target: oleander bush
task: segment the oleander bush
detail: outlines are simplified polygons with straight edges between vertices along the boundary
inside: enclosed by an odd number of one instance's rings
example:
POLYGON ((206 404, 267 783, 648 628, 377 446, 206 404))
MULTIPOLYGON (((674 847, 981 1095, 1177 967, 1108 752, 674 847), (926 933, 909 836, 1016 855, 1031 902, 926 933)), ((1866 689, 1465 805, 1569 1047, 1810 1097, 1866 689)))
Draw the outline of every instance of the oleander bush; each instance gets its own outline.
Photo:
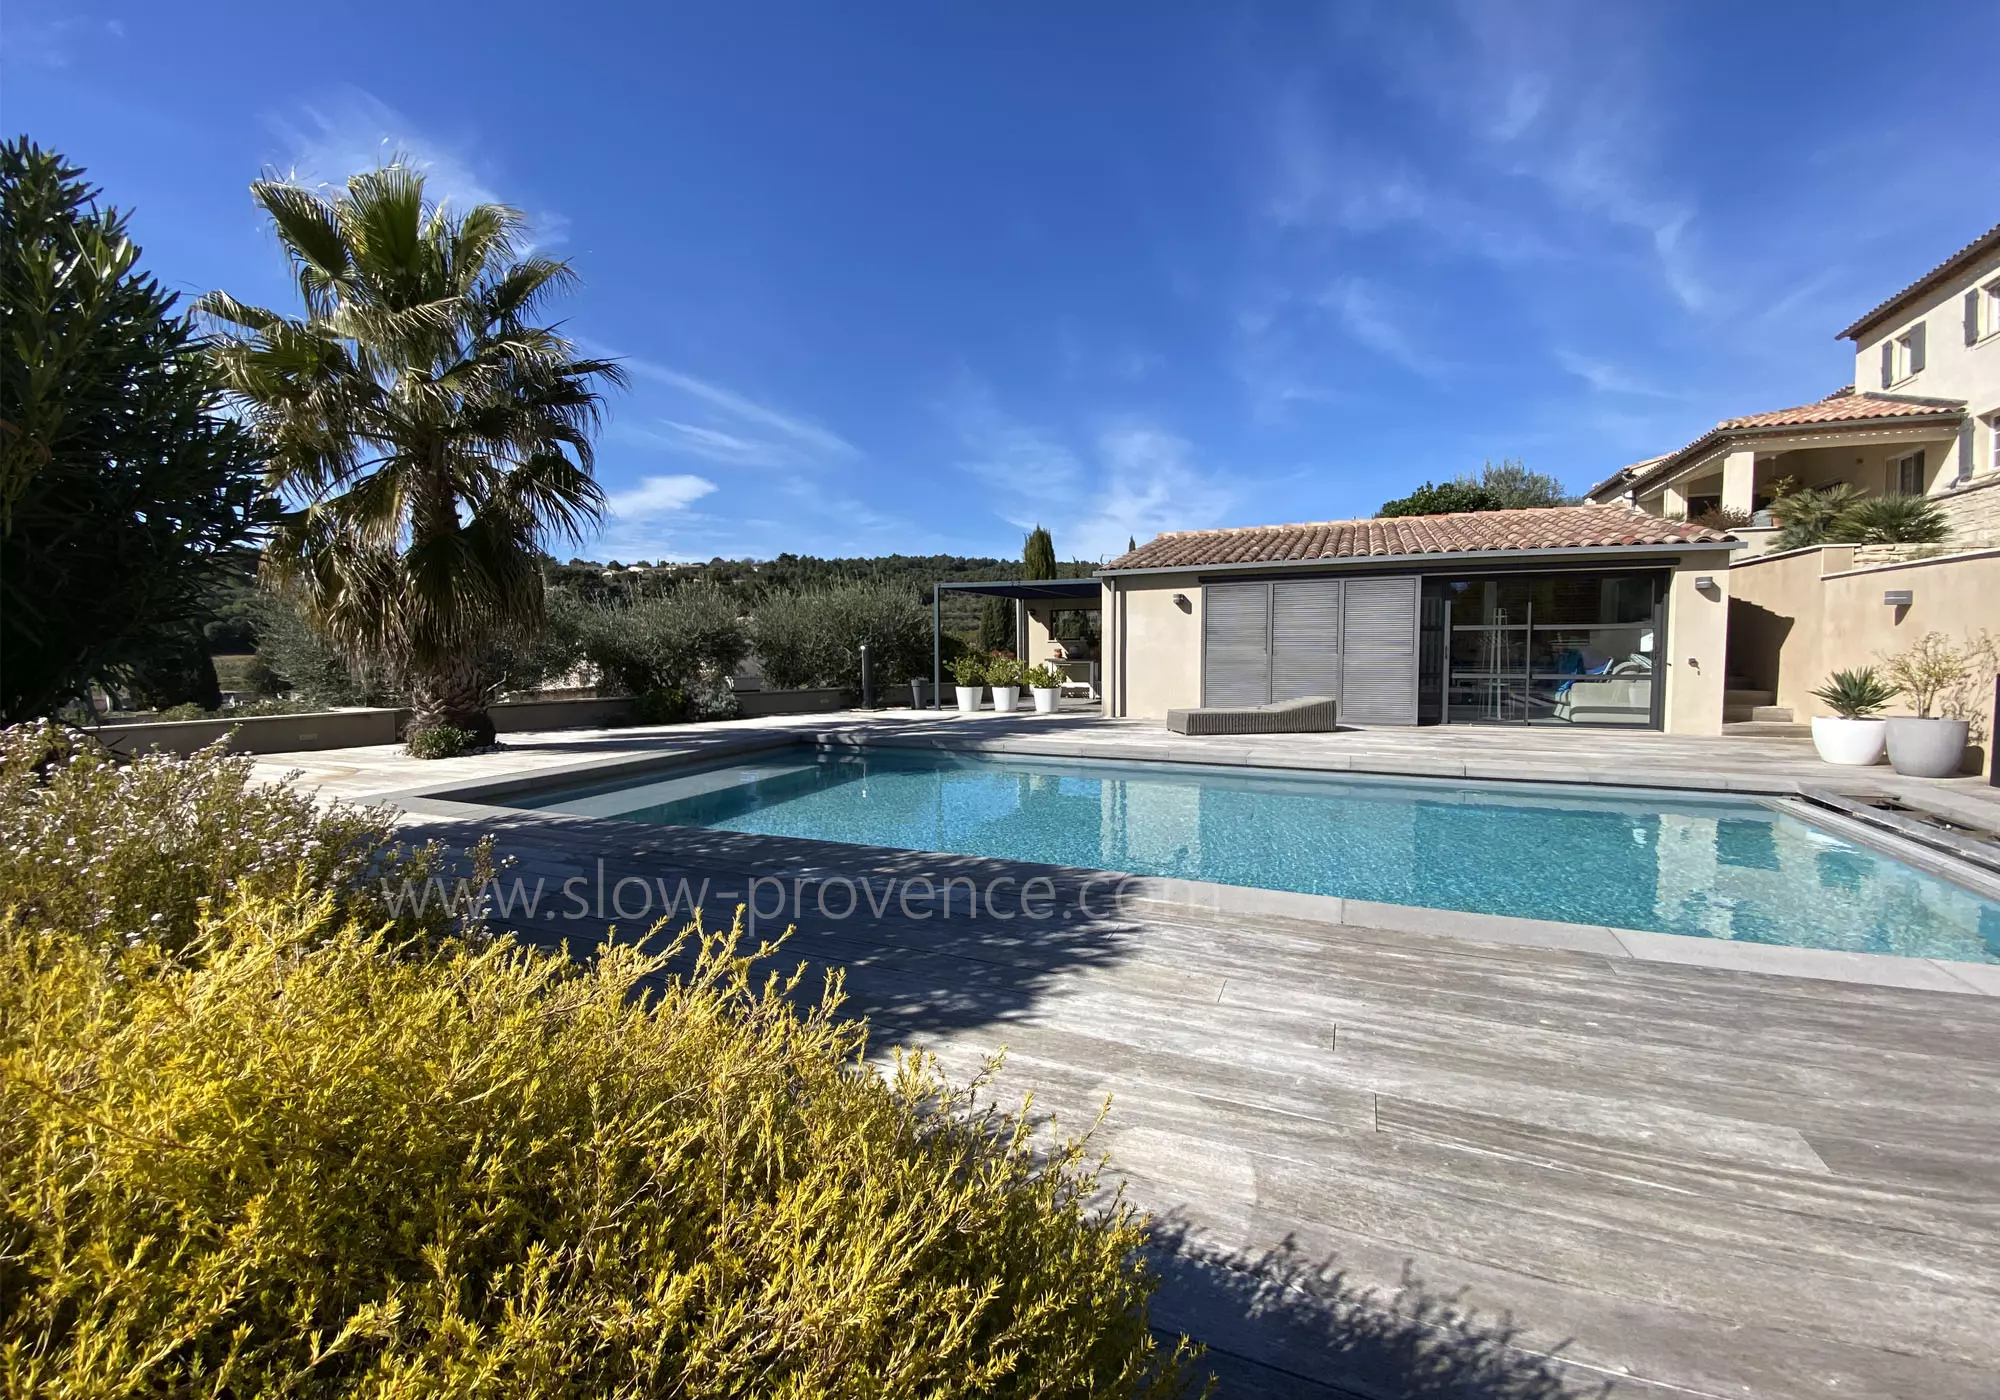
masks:
POLYGON ((815 1000, 730 935, 690 933, 664 947, 609 943, 583 962, 498 941, 415 946, 341 915, 333 897, 303 887, 231 898, 178 955, 146 943, 110 955, 70 930, 0 921, 0 1389, 10 1395, 661 1397, 1161 1396, 1182 1393, 1186 1357, 1157 1347, 1147 1327, 1141 1223, 1122 1203, 1091 1209, 1097 1183, 1078 1143, 1037 1151, 1023 1119, 975 1107, 915 1057, 880 1075, 862 1064, 864 1026, 840 1016, 837 979, 815 1000))
MULTIPOLYGON (((99 946, 148 942, 174 950, 194 939, 205 907, 245 888, 289 888, 298 883, 327 892, 341 910, 380 918, 382 881, 443 879, 451 862, 436 844, 404 845, 394 838, 391 809, 334 802, 322 806, 289 784, 259 784, 253 780, 254 759, 230 755, 221 741, 187 759, 161 754, 121 762, 89 736, 43 721, 0 730, 0 902, 30 928, 55 928, 99 946)), ((454 928, 441 903, 399 925, 404 933, 442 934, 454 928)), ((473 853, 470 878, 483 881, 490 869, 490 846, 473 853)))

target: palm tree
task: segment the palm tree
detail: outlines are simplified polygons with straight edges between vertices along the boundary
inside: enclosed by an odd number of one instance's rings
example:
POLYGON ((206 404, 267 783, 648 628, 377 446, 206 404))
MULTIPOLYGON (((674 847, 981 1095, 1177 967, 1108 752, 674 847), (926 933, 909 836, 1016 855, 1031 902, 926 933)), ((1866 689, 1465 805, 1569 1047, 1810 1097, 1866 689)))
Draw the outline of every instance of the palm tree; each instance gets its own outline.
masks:
POLYGON ((288 181, 259 180, 251 193, 271 218, 295 274, 306 314, 293 318, 212 292, 197 305, 225 334, 214 351, 230 396, 270 453, 269 480, 288 507, 266 546, 262 571, 274 585, 298 598, 312 623, 352 659, 392 670, 407 685, 418 729, 449 723, 491 740, 486 659, 498 642, 533 632, 543 620, 541 545, 550 535, 577 540, 600 516, 604 498, 591 473, 601 385, 625 382, 615 362, 584 358, 554 328, 534 324, 542 301, 575 280, 568 264, 523 250, 524 217, 505 205, 481 204, 460 215, 426 199, 423 174, 397 161, 354 177, 332 198, 288 181))

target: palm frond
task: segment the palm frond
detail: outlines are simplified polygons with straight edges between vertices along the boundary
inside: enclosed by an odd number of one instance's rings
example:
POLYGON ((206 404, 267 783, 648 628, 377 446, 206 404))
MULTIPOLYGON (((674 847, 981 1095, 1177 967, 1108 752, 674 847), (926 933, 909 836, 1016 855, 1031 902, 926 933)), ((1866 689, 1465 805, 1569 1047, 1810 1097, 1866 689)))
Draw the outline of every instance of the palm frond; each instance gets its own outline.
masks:
POLYGON ((192 308, 194 313, 215 325, 253 332, 265 332, 284 323, 286 319, 282 314, 262 308, 248 305, 223 292, 215 291, 206 294, 196 300, 192 308))
POLYGON ((303 297, 310 310, 327 305, 331 289, 345 282, 353 273, 352 251, 344 237, 336 205, 313 191, 286 181, 259 180, 251 186, 254 199, 268 213, 296 269, 303 297))

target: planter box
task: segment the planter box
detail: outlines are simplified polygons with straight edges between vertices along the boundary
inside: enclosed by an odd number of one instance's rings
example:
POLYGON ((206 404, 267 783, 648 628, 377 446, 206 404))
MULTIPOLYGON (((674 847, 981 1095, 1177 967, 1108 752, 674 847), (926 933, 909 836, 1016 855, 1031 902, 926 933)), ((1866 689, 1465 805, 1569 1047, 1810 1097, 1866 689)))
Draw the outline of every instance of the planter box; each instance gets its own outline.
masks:
POLYGON ((156 749, 184 757, 228 736, 232 753, 267 754, 397 743, 406 712, 392 708, 359 708, 283 715, 156 722, 136 722, 101 726, 88 732, 113 751, 134 758, 156 749))
POLYGON ((636 702, 630 697, 619 696, 591 697, 537 698, 498 702, 489 707, 489 713, 498 734, 577 728, 603 728, 630 725, 636 721, 636 702))
POLYGON ((832 712, 848 708, 851 702, 849 692, 839 687, 793 690, 763 690, 752 692, 738 692, 736 696, 743 718, 768 716, 832 712))
POLYGON ((1057 710, 1061 693, 1060 687, 1036 687, 1031 689, 1036 714, 1052 713, 1057 710))

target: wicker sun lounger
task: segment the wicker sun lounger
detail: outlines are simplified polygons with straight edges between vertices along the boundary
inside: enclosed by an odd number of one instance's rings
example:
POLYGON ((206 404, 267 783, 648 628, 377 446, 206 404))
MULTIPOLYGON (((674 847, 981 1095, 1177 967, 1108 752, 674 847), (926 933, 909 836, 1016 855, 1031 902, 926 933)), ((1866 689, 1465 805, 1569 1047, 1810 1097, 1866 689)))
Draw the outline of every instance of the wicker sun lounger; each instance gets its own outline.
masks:
POLYGON ((1211 707, 1168 711, 1167 724, 1172 732, 1189 735, 1225 735, 1324 732, 1336 729, 1336 701, 1331 697, 1311 696, 1251 707, 1211 707))

